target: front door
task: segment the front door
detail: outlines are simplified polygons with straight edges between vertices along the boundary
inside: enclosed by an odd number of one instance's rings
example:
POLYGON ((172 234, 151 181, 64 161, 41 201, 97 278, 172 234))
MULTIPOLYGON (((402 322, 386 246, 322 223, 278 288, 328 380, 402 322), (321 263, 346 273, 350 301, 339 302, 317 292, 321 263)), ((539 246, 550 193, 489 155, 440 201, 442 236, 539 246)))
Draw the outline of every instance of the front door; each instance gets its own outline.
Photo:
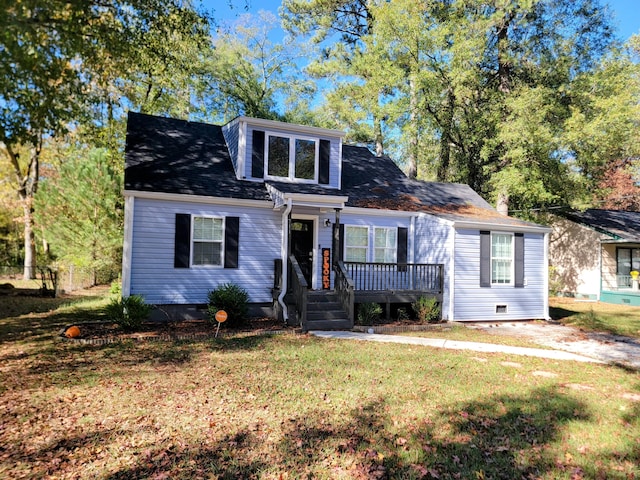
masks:
POLYGON ((312 288, 313 256, 313 249, 314 231, 313 233, 314 220, 291 219, 291 245, 292 253, 295 257, 301 269, 309 288, 312 288))

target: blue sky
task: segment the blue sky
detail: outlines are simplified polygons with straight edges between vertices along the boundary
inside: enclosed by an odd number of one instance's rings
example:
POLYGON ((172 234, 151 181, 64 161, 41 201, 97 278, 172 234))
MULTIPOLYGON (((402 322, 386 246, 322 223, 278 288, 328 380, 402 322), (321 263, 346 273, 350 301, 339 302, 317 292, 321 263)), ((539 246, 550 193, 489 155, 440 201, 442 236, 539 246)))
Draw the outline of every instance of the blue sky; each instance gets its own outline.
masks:
MULTIPOLYGON (((614 23, 618 28, 618 32, 621 39, 625 40, 635 33, 640 33, 640 0, 602 0, 602 3, 608 3, 612 10, 614 15, 614 23)), ((231 0, 232 7, 229 7, 229 0, 196 0, 196 3, 200 2, 205 9, 213 10, 214 19, 226 21, 232 21, 239 16, 247 12, 245 9, 245 0, 231 0)), ((260 10, 270 10, 276 15, 282 0, 246 0, 250 7, 248 13, 256 13, 260 10)))

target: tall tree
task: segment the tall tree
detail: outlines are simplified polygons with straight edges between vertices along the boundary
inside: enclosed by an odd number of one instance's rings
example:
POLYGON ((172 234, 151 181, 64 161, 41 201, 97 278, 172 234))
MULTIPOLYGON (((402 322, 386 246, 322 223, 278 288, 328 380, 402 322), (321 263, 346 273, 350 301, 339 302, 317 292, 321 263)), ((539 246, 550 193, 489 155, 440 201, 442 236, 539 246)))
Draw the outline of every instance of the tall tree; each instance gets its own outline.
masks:
POLYGON ((80 150, 67 147, 64 163, 58 168, 52 169, 44 180, 36 197, 36 217, 51 247, 51 251, 58 259, 74 265, 92 269, 95 283, 98 272, 106 272, 112 275, 119 270, 122 244, 123 204, 121 197, 122 176, 109 164, 106 149, 80 150))
MULTIPOLYGON (((33 223, 34 202, 40 178, 40 157, 45 139, 63 133, 86 117, 95 98, 95 86, 117 77, 113 72, 120 71, 139 46, 139 41, 157 22, 173 15, 193 12, 189 5, 183 6, 179 0, 157 2, 153 0, 91 1, 80 0, 41 2, 30 0, 0 0, 0 11, 4 12, 0 19, 0 156, 12 166, 18 194, 22 204, 24 228, 24 278, 32 278, 35 273, 35 239, 33 223), (20 148, 27 148, 28 154, 19 154, 20 148)), ((193 24, 187 19, 181 27, 189 29, 193 24)))
POLYGON ((219 120, 228 121, 238 115, 246 115, 260 118, 279 119, 288 111, 296 111, 299 104, 306 105, 315 91, 312 84, 300 74, 297 62, 305 53, 305 46, 287 39, 280 43, 272 43, 270 36, 278 21, 271 12, 260 11, 257 16, 247 14, 242 16, 233 24, 220 28, 213 41, 213 46, 203 73, 203 88, 201 95, 209 110, 217 113, 219 120), (285 112, 278 107, 279 102, 284 106, 285 112))
POLYGON ((381 63, 375 63, 376 56, 368 54, 371 48, 382 53, 381 45, 372 43, 371 33, 375 23, 372 13, 374 2, 367 0, 283 0, 281 11, 284 27, 295 36, 309 37, 315 44, 321 46, 320 54, 307 71, 313 76, 334 85, 332 92, 327 96, 329 116, 337 119, 338 124, 350 126, 350 139, 361 142, 372 143, 377 155, 382 155, 385 150, 385 121, 388 117, 387 102, 390 92, 385 83, 385 69, 381 63))

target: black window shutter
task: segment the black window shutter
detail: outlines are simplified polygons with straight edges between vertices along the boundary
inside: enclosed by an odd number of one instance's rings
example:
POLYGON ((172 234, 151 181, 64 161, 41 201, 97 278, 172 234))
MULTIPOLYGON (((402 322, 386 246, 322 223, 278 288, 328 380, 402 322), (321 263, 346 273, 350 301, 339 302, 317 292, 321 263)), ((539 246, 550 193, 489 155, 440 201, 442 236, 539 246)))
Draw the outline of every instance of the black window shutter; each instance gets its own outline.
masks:
POLYGON ((514 270, 514 286, 520 288, 524 287, 524 237, 523 233, 515 233, 514 244, 514 263, 515 261, 514 270))
POLYGON ((252 163, 251 174, 253 178, 264 178, 264 159, 265 137, 265 132, 263 131, 253 130, 252 153, 252 163))
POLYGON ((491 235, 489 231, 480 231, 480 287, 491 287, 491 235))
POLYGON ((189 268, 190 260, 190 248, 191 218, 190 214, 175 214, 175 234, 174 257, 174 268, 189 268))
POLYGON ((224 268, 238 268, 239 244, 239 217, 225 217, 225 241, 224 264, 224 268))
POLYGON ((320 140, 319 153, 319 184, 329 184, 330 176, 330 141, 326 140, 320 140))
POLYGON ((399 266, 397 270, 402 272, 407 271, 406 265, 408 257, 408 229, 403 227, 398 227, 397 250, 397 264, 406 264, 403 266, 399 266))

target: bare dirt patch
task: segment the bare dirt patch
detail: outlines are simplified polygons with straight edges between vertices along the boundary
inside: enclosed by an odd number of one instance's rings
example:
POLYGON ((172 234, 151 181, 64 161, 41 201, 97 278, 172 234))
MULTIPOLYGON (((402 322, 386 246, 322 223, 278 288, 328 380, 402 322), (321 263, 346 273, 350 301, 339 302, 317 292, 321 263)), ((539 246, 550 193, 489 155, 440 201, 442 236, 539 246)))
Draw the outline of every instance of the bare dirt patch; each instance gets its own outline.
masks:
MULTIPOLYGON (((81 341, 126 339, 139 340, 165 339, 170 340, 208 338, 216 336, 217 325, 204 320, 186 320, 182 321, 160 322, 145 322, 138 331, 132 332, 125 331, 116 324, 107 322, 81 323, 73 324, 80 328, 80 336, 76 339, 81 341)), ((296 328, 288 326, 274 319, 265 317, 266 318, 252 318, 235 328, 227 328, 222 323, 217 336, 227 336, 237 334, 266 334, 284 331, 294 333, 296 328)), ((60 331, 60 336, 64 338, 64 333, 71 324, 60 331)))

